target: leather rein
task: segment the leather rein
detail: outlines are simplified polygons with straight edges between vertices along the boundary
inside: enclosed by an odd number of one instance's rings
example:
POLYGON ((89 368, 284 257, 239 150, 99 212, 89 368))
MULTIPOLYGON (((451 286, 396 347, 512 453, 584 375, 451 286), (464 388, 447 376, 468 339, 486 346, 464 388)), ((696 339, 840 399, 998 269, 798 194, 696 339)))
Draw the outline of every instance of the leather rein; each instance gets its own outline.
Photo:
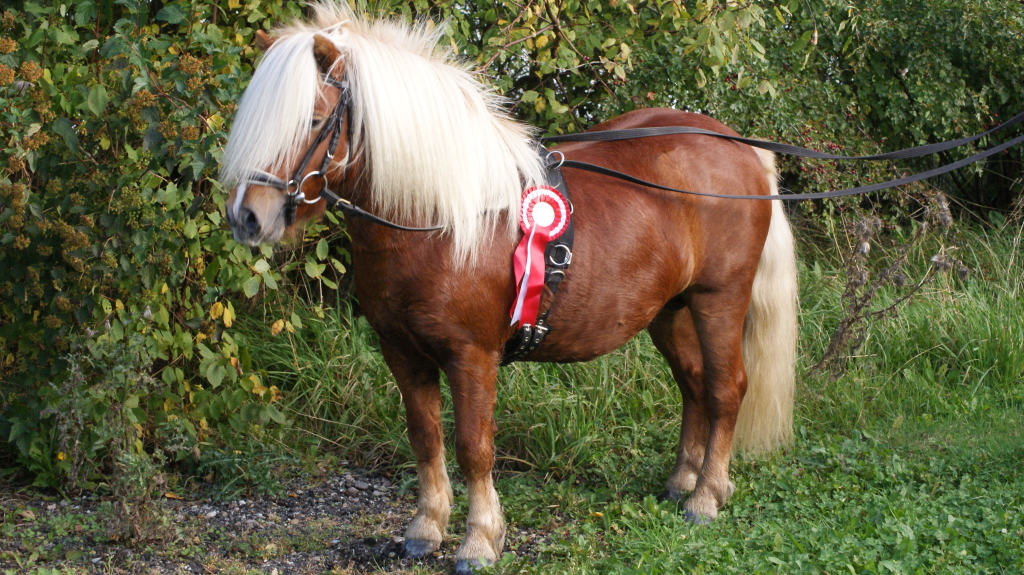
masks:
MULTIPOLYGON (((686 134, 703 135, 734 141, 781 154, 818 159, 848 161, 909 159, 945 151, 970 143, 1008 127, 1024 122, 1024 112, 985 132, 951 141, 915 147, 881 154, 865 156, 847 156, 830 154, 780 143, 734 136, 697 128, 673 126, 600 131, 542 138, 541 142, 603 142, 662 136, 686 134)), ((833 198, 861 194, 891 188, 944 174, 991 156, 1023 142, 1024 134, 967 158, 919 173, 876 184, 826 192, 749 196, 707 193, 677 189, 646 181, 612 169, 584 162, 563 159, 557 165, 564 168, 572 168, 608 176, 650 188, 691 195, 730 199, 761 200, 807 200, 833 198)))

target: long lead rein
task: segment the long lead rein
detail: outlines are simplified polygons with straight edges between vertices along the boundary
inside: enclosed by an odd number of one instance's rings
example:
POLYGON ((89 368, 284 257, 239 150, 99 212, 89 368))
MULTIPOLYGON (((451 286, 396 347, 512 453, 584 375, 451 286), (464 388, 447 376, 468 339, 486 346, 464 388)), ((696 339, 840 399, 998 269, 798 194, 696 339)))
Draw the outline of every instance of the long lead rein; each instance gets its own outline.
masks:
MULTIPOLYGON (((888 160, 913 158, 949 150, 969 143, 1008 127, 1024 122, 1024 111, 1009 120, 983 133, 942 143, 932 144, 868 156, 841 156, 774 142, 740 137, 697 128, 674 126, 599 131, 541 138, 541 142, 600 142, 670 135, 705 135, 737 142, 783 154, 818 159, 847 160, 888 160)), ((780 200, 808 200, 840 197, 872 192, 922 180, 946 173, 988 157, 1024 141, 1024 135, 964 159, 934 169, 881 183, 827 192, 756 196, 727 195, 683 190, 652 183, 608 168, 584 162, 562 159, 558 162, 552 162, 552 166, 573 168, 613 177, 636 184, 672 192, 701 196, 731 199, 780 200)))
POLYGON ((783 200, 787 201, 820 199, 840 197, 861 194, 890 188, 940 175, 965 166, 1000 152, 1024 141, 1024 135, 1016 138, 967 158, 941 167, 897 179, 870 185, 826 192, 797 194, 759 195, 755 196, 718 194, 692 191, 673 188, 650 182, 607 168, 589 163, 564 159, 553 163, 562 167, 578 169, 617 178, 636 184, 667 191, 699 196, 732 199, 765 200, 783 200))
POLYGON ((1024 111, 1013 118, 985 132, 951 141, 909 148, 880 154, 864 156, 849 156, 835 155, 781 143, 724 134, 699 128, 672 126, 599 131, 540 138, 542 142, 547 142, 614 141, 659 136, 689 134, 710 136, 742 143, 782 154, 815 159, 838 160, 889 160, 914 158, 949 150, 972 142, 1006 128, 1024 122, 1024 111))

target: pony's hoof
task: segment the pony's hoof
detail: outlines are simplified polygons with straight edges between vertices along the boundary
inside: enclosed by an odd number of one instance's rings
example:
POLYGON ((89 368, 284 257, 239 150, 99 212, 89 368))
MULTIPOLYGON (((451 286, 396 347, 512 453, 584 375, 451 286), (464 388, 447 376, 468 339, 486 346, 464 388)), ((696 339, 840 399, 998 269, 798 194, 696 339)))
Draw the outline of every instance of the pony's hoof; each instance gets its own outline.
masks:
POLYGON ((678 502, 684 500, 684 494, 680 492, 668 489, 666 489, 657 498, 659 502, 669 502, 667 501, 678 502))
POLYGON ((475 560, 471 560, 461 559, 456 561, 454 573, 456 575, 473 575, 477 573, 477 569, 490 566, 490 562, 473 559, 475 560))
POLYGON ((438 548, 439 544, 424 540, 406 539, 402 552, 402 557, 408 559, 418 559, 426 556, 438 548))
POLYGON ((711 524, 714 518, 692 512, 687 510, 684 515, 684 518, 688 521, 697 525, 706 525, 711 524))

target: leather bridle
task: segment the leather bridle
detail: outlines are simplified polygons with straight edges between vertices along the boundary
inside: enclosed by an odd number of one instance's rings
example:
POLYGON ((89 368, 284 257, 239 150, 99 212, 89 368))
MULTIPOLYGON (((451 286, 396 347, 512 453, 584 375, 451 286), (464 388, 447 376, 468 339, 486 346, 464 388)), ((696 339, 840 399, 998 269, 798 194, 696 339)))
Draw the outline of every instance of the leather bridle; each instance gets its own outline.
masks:
MULTIPOLYGON (((376 216, 342 198, 328 188, 327 173, 334 159, 334 154, 342 133, 351 102, 351 93, 347 79, 338 80, 324 74, 323 79, 325 84, 339 89, 340 93, 338 101, 330 116, 325 120, 318 134, 290 179, 286 181, 262 170, 254 170, 238 184, 242 189, 249 184, 265 185, 286 192, 286 201, 283 214, 286 226, 291 226, 295 221, 297 207, 303 204, 315 204, 322 200, 326 202, 328 208, 337 208, 345 214, 363 218, 394 229, 406 231, 433 231, 443 229, 443 226, 420 228, 402 226, 376 216), (329 136, 329 144, 318 169, 302 175, 317 149, 329 136), (322 185, 316 198, 308 199, 303 191, 304 185, 311 178, 321 178, 322 185)), ((351 155, 352 122, 349 121, 346 138, 346 149, 341 180, 344 180, 351 155)))

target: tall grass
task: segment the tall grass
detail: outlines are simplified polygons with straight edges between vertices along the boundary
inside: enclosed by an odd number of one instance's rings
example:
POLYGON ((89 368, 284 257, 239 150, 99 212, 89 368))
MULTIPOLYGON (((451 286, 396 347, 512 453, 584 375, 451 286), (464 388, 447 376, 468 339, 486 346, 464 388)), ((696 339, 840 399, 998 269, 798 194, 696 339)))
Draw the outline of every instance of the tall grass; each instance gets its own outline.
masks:
MULTIPOLYGON (((677 433, 680 408, 679 395, 667 366, 645 334, 615 353, 583 365, 517 364, 501 369, 498 386, 496 450, 499 468, 514 470, 536 469, 561 475, 585 472, 607 457, 633 458, 656 442, 660 451, 671 450, 677 433)), ((363 318, 353 318, 347 308, 328 311, 322 319, 311 313, 302 318, 303 327, 294 334, 258 337, 256 361, 265 370, 266 378, 284 391, 288 413, 295 421, 296 433, 363 464, 412 464, 412 455, 407 442, 400 392, 378 351, 375 334, 363 318)), ((450 433, 452 427, 450 398, 444 381, 444 424, 450 433)), ((250 319, 249 337, 255 340, 263 324, 250 319)))
MULTIPOLYGON (((961 424, 990 412, 1024 412, 1024 292, 1024 252, 1021 228, 1008 225, 995 229, 962 231, 955 255, 970 268, 964 280, 953 274, 940 275, 912 301, 899 307, 894 315, 869 322, 865 343, 851 362, 849 371, 834 380, 826 376, 805 378, 798 409, 804 425, 832 432, 852 429, 897 430, 904 425, 920 428, 961 424)), ((830 263, 835 258, 807 249, 803 268, 801 348, 805 367, 821 355, 842 310, 838 296, 845 279, 830 263)), ((926 245, 912 260, 920 263, 912 273, 923 275, 929 258, 926 245)), ((887 307, 898 294, 895 289, 882 289, 876 308, 887 307)))
MULTIPOLYGON (((892 316, 869 323, 866 341, 841 377, 810 376, 807 369, 819 359, 844 309, 840 297, 846 281, 834 252, 803 241, 801 272, 801 330, 797 423, 804 433, 846 434, 856 428, 872 434, 928 430, 939 424, 981 420, 982 415, 1024 413, 1024 282, 1021 228, 1008 225, 998 229, 963 231, 958 256, 972 270, 965 279, 944 274, 892 316)), ((587 476, 598 483, 636 490, 635 477, 651 477, 642 488, 651 488, 667 474, 677 438, 681 408, 680 395, 665 363, 643 333, 614 354, 581 365, 517 364, 502 369, 499 377, 496 444, 500 469, 529 470, 560 477, 587 476)), ((292 334, 269 337, 263 320, 250 319, 247 328, 256 363, 265 371, 268 380, 283 390, 297 433, 320 446, 365 464, 409 464, 413 460, 405 435, 400 393, 377 350, 376 337, 363 318, 354 318, 344 305, 320 317, 299 307, 303 328, 292 334)), ((900 292, 886 288, 880 293, 878 307, 886 306, 900 292)), ((450 401, 445 397, 445 426, 451 431, 450 401)), ((915 260, 928 262, 924 250, 915 260)), ((926 262, 915 273, 924 274, 926 262)))

